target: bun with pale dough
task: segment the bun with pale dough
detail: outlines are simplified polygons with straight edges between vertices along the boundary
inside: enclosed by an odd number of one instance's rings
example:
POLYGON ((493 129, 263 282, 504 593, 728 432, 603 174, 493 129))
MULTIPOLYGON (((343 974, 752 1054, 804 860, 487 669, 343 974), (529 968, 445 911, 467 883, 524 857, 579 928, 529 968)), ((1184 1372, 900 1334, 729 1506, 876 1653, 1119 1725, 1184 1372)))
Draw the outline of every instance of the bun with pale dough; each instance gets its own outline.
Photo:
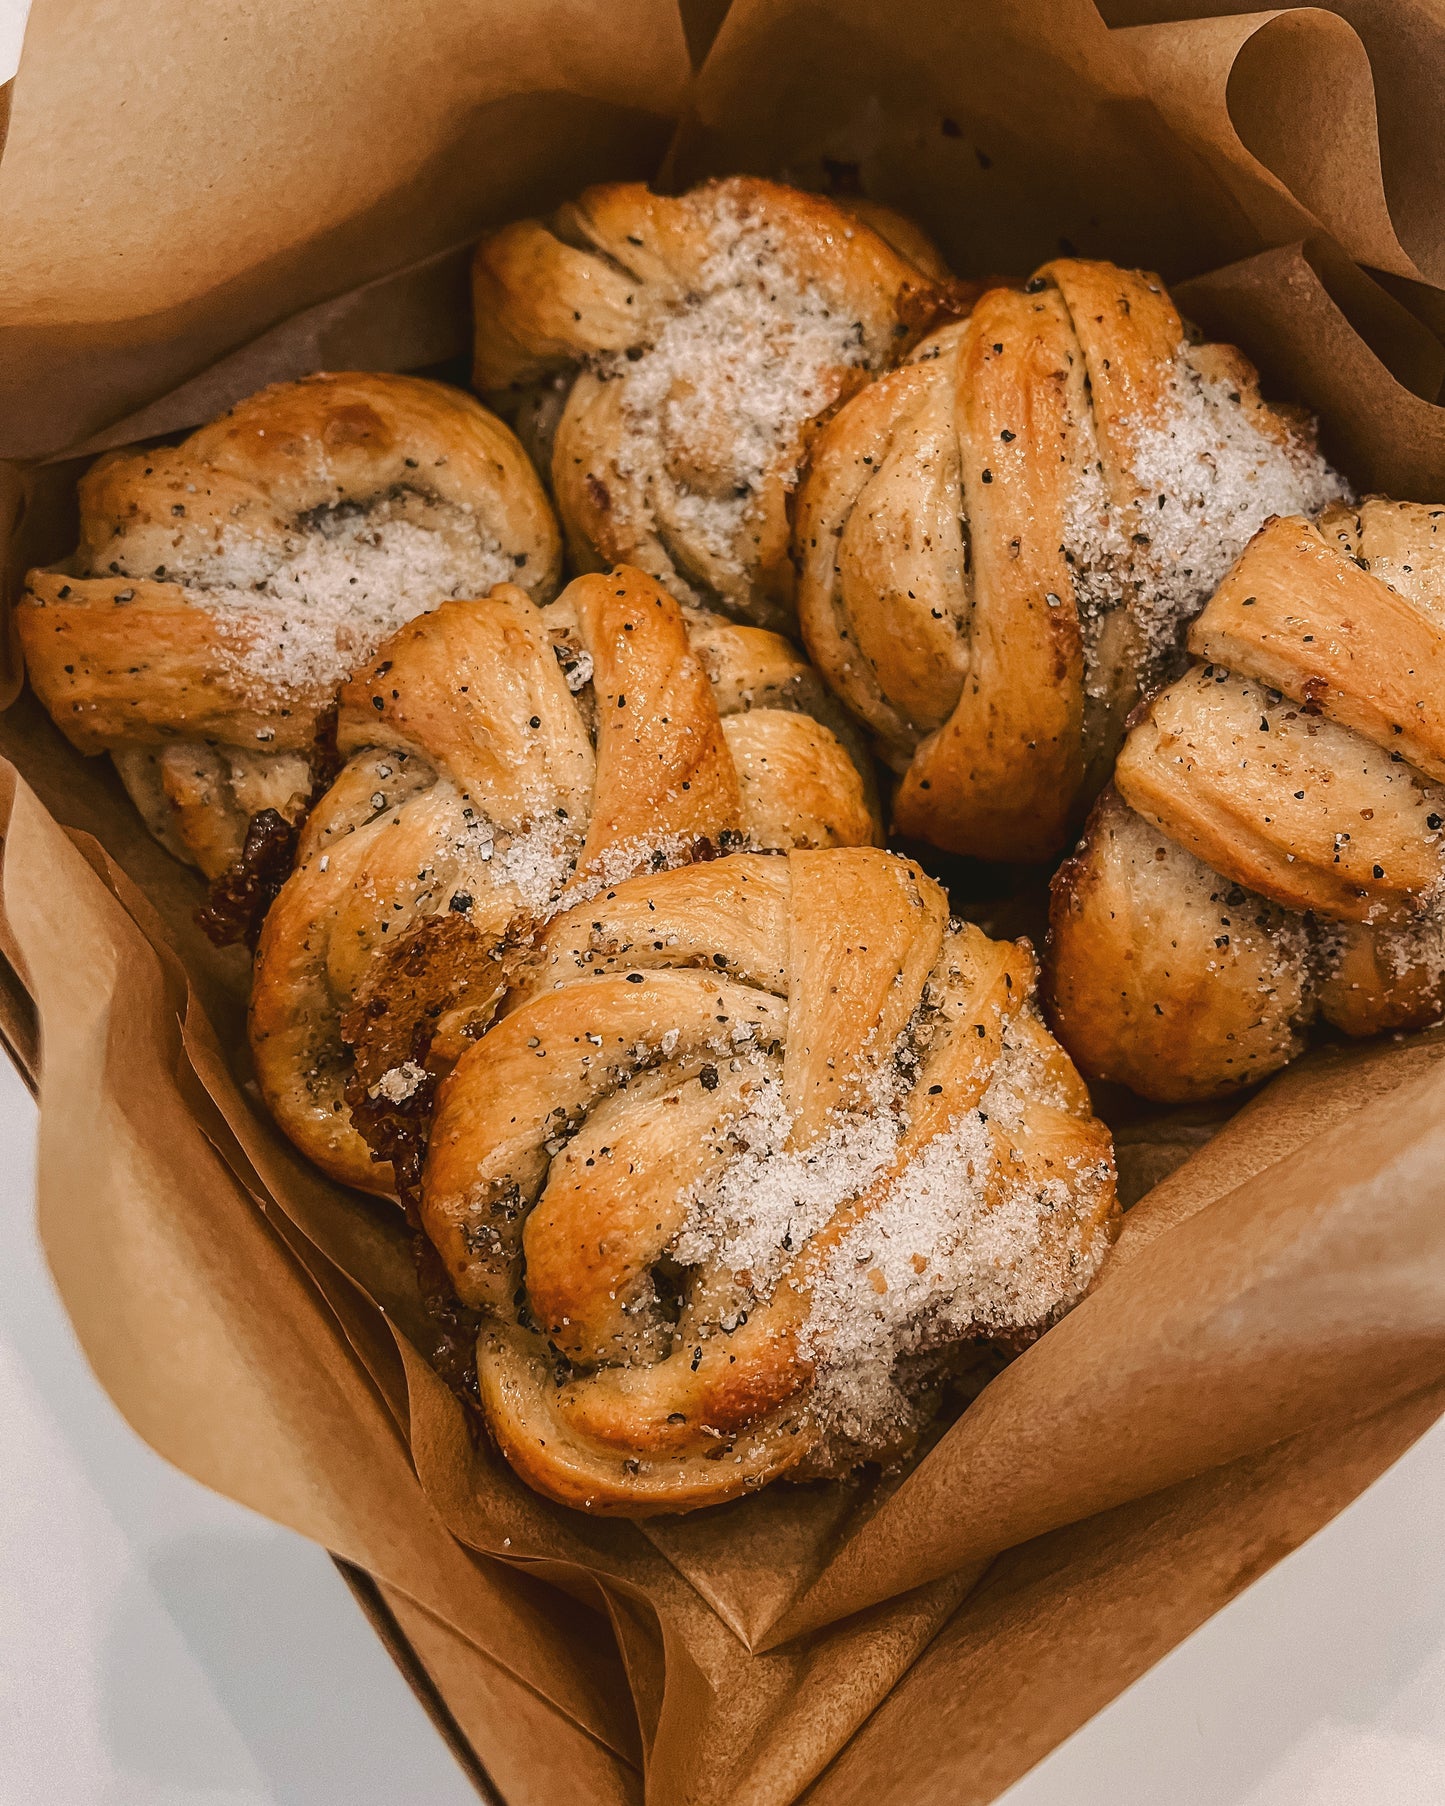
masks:
POLYGON ((1316 527, 1301 518, 1272 520, 1254 539, 1189 633, 1195 665, 1151 702, 1126 739, 1113 779, 1076 852, 1054 880, 1049 989, 1057 1030, 1088 1077, 1120 1080, 1146 1096, 1176 1101, 1224 1095, 1277 1069, 1298 1053, 1317 1018, 1353 1036, 1426 1026, 1445 1008, 1445 509, 1371 498, 1358 509, 1331 508, 1316 527))
POLYGON ((748 1492, 783 1474, 815 1478, 908 1451, 945 1382, 980 1340, 1027 1341, 1083 1295, 1108 1248, 1117 1217, 1111 1144, 1075 1071, 1034 1012, 1031 952, 950 918, 944 893, 911 862, 874 848, 732 857, 634 878, 552 920, 505 996, 498 1018, 442 1082, 420 1197, 421 1217, 463 1301, 484 1314, 477 1364, 483 1406, 498 1445, 529 1484, 568 1506, 632 1517, 694 1509, 748 1492))
POLYGON ((80 545, 64 566, 31 572, 16 616, 30 683, 64 733, 83 753, 108 752, 149 828, 170 851, 215 878, 237 862, 250 820, 268 809, 292 824, 300 820, 318 773, 317 736, 343 682, 398 625, 449 597, 480 595, 505 578, 541 602, 556 594, 561 546, 550 506, 520 444, 502 422, 462 391, 413 377, 383 374, 314 375, 261 390, 174 446, 118 452, 101 457, 79 481, 80 545))
POLYGON ((347 763, 304 823, 294 869, 266 917, 257 952, 249 1025, 256 1072, 269 1109, 294 1142, 335 1179, 385 1193, 399 1187, 387 1135, 423 1126, 436 1080, 487 1022, 539 923, 557 908, 633 874, 730 849, 866 844, 879 836, 871 774, 827 723, 830 702, 788 644, 770 633, 717 620, 687 620, 677 602, 644 573, 626 568, 577 579, 546 609, 508 584, 481 600, 449 601, 396 632, 341 691, 336 740, 347 763))
POLYGON ((954 853, 1001 861, 1046 861, 1061 852, 1108 775, 1128 715, 1142 692, 1170 672, 1186 623, 1268 515, 1316 509, 1343 490, 1298 417, 1262 402, 1254 369, 1233 346, 1192 342, 1159 279, 1102 262, 1062 259, 1046 265, 1022 288, 991 288, 964 321, 936 332, 898 369, 863 389, 830 420, 814 444, 795 524, 800 623, 811 657, 897 774, 894 831, 954 853))
POLYGON ((963 309, 969 290, 952 282, 918 229, 882 207, 841 203, 756 178, 737 175, 667 197, 634 182, 591 187, 548 219, 517 221, 482 241, 474 261, 475 385, 498 407, 512 414, 551 483, 575 569, 591 570, 626 561, 655 575, 680 599, 768 627, 788 627, 795 617, 787 506, 816 423, 872 374, 892 366, 933 323, 963 309))

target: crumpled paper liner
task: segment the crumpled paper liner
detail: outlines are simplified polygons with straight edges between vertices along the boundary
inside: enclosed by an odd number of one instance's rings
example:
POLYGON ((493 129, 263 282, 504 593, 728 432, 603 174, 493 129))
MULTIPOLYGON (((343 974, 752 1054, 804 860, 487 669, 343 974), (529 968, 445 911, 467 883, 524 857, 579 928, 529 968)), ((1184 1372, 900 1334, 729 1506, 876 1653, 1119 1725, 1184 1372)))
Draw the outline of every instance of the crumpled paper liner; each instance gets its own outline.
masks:
POLYGON ((1024 1545, 998 1559, 964 1606, 803 1799, 807 1806, 985 1806, 1215 1612, 1330 1519, 1435 1421, 1445 1406, 1445 1388, 1436 1385, 1374 1415, 1307 1435, 1024 1545))
POLYGON ((648 173, 661 152, 691 69, 681 16, 673 0, 612 0, 601 10, 577 0, 416 0, 402 18, 390 5, 308 0, 258 10, 243 0, 154 0, 101 15, 70 0, 34 0, 17 81, 0 191, 0 233, 9 274, 0 303, 0 417, 7 425, 3 456, 34 456, 84 436, 200 370, 271 323, 565 194, 590 178, 648 173))
MULTIPOLYGON (((104 763, 79 759, 26 694, 1 717, 0 1015, 18 1039, 32 998, 42 1029, 41 1225, 57 1281, 97 1374, 140 1434, 185 1470, 312 1537, 365 1571, 502 1797, 774 1806, 807 1799, 986 1800, 1377 1474, 1439 1411, 1445 1364, 1445 1073, 1439 1036, 1316 1052, 1224 1124, 1136 1115, 1126 1134, 1139 1173, 1167 1175, 1135 1209, 1095 1294, 993 1383, 906 1477, 770 1491, 681 1521, 597 1522, 542 1502, 466 1432, 458 1406, 423 1358, 428 1336, 397 1214, 324 1182, 283 1142, 246 1089, 243 959, 211 949, 190 921, 198 883, 149 841, 104 763)), ((1437 207, 1445 26, 1385 5, 1183 20, 1139 6, 1103 19, 1081 0, 849 8, 837 0, 735 0, 733 7, 628 0, 602 15, 563 0, 426 8, 403 35, 380 0, 309 0, 230 37, 230 8, 127 10, 122 44, 60 0, 37 0, 0 187, 11 278, 0 306, 3 445, 28 467, 0 466, 0 519, 8 576, 70 548, 75 474, 91 451, 189 427, 263 382, 324 366, 435 367, 465 351, 465 240, 483 224, 561 197, 585 179, 647 171, 679 113, 668 178, 746 167, 895 201, 935 231, 961 272, 1021 271, 1066 248, 1160 267, 1195 320, 1254 355, 1273 391, 1319 409, 1328 448, 1362 487, 1445 498, 1445 256, 1437 207), (75 92, 117 96, 76 121, 75 92)))

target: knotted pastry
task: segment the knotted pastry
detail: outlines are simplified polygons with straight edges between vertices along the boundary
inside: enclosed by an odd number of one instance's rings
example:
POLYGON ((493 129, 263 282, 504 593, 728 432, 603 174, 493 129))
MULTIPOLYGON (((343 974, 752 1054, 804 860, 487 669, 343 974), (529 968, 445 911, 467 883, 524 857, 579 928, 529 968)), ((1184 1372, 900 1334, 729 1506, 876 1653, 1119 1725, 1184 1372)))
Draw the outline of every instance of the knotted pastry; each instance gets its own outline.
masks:
POLYGON ((872 372, 891 366, 940 315, 959 311, 963 298, 918 230, 880 206, 848 211, 827 199, 750 177, 732 177, 668 198, 634 183, 592 187, 549 219, 518 221, 480 243, 474 264, 476 386, 501 409, 521 409, 519 427, 550 475, 574 565, 589 571, 623 560, 648 570, 680 598, 769 626, 787 626, 794 610, 787 504, 814 423, 872 372))
POLYGON ((460 390, 396 374, 317 375, 263 389, 177 445, 102 456, 79 482, 81 545, 63 568, 31 571, 17 615, 30 681, 63 732, 82 753, 109 752, 149 828, 169 850, 215 877, 236 861, 249 819, 268 808, 295 822, 311 793, 319 717, 334 704, 340 684, 399 625, 448 597, 478 595, 509 579, 540 601, 556 593, 561 545, 549 504, 520 444, 502 422, 460 390))
POLYGON ((783 1473, 814 1477, 903 1452, 916 1435, 941 1369, 979 1338, 1027 1339, 1082 1296, 1108 1247, 1117 1210, 1110 1139, 1072 1066, 1033 1011, 1034 962, 1026 943, 1000 943, 949 916, 944 892, 909 861, 876 849, 836 849, 769 858, 746 854, 633 879, 551 921, 496 1024, 463 1054, 440 1090, 422 1191, 422 1218, 463 1300, 487 1314, 477 1356, 482 1400, 500 1447, 529 1484, 567 1505, 631 1516, 692 1509, 750 1490, 783 1473))
POLYGON ((998 860, 1043 860, 1058 852, 1104 781, 1140 688, 1163 675, 1183 623, 1198 610, 1255 530, 1272 514, 1315 511, 1343 491, 1299 419, 1260 400, 1255 371, 1234 347, 1191 342, 1158 278, 1097 262, 1062 260, 1047 264, 1023 289, 995 288, 978 299, 969 318, 926 339, 905 366, 866 388, 837 413, 817 439, 796 509, 799 620, 811 655, 834 690, 868 728, 899 779, 893 807, 897 832, 957 853, 998 860))
POLYGON ((1154 700, 1130 733, 1079 850, 1054 879, 1050 983, 1057 1030, 1087 1075, 1121 1080, 1146 1096, 1172 1101, 1218 1096, 1268 1074, 1295 1056, 1316 1016, 1353 1036, 1429 1024, 1445 1007, 1445 509, 1371 498, 1356 512, 1332 507, 1316 527, 1301 519, 1274 519, 1256 536, 1190 631, 1189 648, 1200 662, 1154 700))
POLYGON ((576 580, 545 610, 509 584, 482 600, 447 602, 401 629, 341 691, 336 740, 349 761, 304 824, 295 868, 265 920, 257 954, 249 1028, 257 1078, 270 1109, 290 1138, 335 1179, 386 1192, 398 1181, 353 1117, 384 1138, 392 1106, 410 1123, 429 1106, 433 1083, 489 1019, 532 927, 565 897, 583 897, 635 872, 737 846, 780 847, 867 843, 879 833, 869 780, 825 722, 830 700, 788 644, 769 632, 703 619, 688 625, 679 606, 652 578, 628 568, 576 580))

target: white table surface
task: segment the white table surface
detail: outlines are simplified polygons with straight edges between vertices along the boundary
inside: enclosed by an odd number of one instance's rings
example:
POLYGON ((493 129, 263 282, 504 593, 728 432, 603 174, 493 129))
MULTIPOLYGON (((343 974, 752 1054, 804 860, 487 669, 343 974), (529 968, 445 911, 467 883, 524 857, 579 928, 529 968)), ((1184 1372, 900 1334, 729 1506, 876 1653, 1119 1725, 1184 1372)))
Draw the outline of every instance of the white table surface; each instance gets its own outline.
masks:
POLYGON ((0 1053, 0 1806, 476 1806, 476 1797, 323 1551, 191 1482, 156 1456, 125 1425, 86 1368, 43 1263, 33 1223, 35 1106, 0 1053))
MULTIPOLYGON (((164 1464, 126 1428, 86 1369, 42 1262, 32 1221, 35 1108, 3 1056, 0 1063, 0 1806, 476 1806, 474 1796, 323 1552, 199 1487, 164 1464)), ((1438 1428, 1317 1538, 1262 1578, 1006 1795, 1011 1806, 1440 1806, 1445 1794, 1445 1439, 1438 1428)))

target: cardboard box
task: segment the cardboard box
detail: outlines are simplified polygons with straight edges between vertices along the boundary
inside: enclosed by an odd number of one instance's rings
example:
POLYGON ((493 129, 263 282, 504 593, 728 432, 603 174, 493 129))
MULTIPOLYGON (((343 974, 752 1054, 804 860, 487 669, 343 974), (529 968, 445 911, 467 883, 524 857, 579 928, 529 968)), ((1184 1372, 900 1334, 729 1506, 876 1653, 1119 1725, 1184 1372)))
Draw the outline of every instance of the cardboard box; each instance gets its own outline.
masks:
MULTIPOLYGON (((209 947, 191 921, 199 887, 145 835, 108 770, 73 753, 22 687, 12 648, 0 735, 0 1017, 9 1049, 39 1074, 41 1234, 90 1363, 134 1428, 177 1466, 333 1550, 484 1797, 703 1806, 987 1801, 1351 1498, 1445 1406, 1445 1041, 1437 1034, 1312 1054, 1222 1124, 1136 1121, 1128 1141, 1155 1175, 1094 1295, 999 1377, 901 1482, 774 1490, 682 1521, 597 1522, 548 1506, 468 1438, 458 1407, 419 1353, 427 1334, 397 1213, 323 1182, 283 1142, 245 1091, 244 959, 209 947)), ((1159 268, 1189 316, 1256 358, 1270 392, 1317 409, 1329 452, 1359 487, 1422 500, 1445 498, 1445 232, 1441 226, 1445 25, 1385 0, 1279 14, 1178 19, 1197 7, 1116 0, 1106 21, 1084 0, 737 1, 731 8, 666 0, 425 0, 402 13, 375 0, 92 7, 36 0, 0 176, 0 517, 9 579, 71 547, 74 475, 95 450, 192 426, 266 380, 325 367, 447 368, 466 346, 465 248, 479 231, 607 177, 754 170, 821 187, 845 182, 918 216, 962 273, 1023 272, 1063 247, 1159 268)))

